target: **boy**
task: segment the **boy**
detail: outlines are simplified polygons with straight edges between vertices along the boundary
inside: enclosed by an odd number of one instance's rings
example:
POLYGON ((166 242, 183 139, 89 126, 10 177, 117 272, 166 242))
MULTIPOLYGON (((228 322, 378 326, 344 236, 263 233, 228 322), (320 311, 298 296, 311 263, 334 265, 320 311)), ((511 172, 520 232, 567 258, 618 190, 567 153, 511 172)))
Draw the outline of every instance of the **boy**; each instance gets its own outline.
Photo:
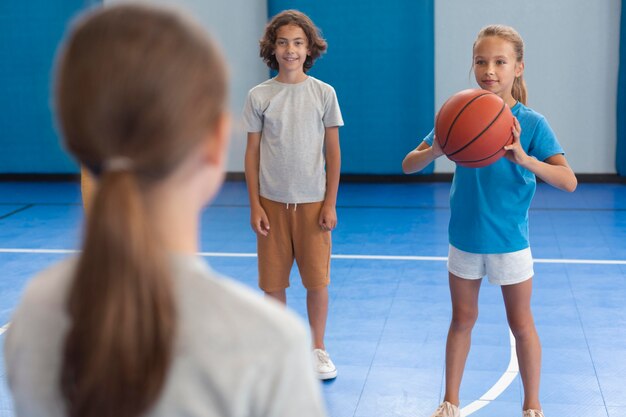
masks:
POLYGON ((337 370, 325 349, 324 338, 328 309, 328 286, 330 279, 331 232, 337 224, 336 202, 340 171, 340 153, 338 127, 344 125, 334 88, 306 74, 315 61, 328 47, 311 20, 300 11, 288 10, 277 14, 267 26, 260 44, 260 55, 271 69, 278 70, 278 76, 250 89, 244 111, 244 121, 249 132, 245 160, 245 170, 251 209, 251 225, 257 236, 259 286, 267 295, 285 303, 290 271, 295 258, 307 293, 307 311, 312 333, 314 362, 320 379, 336 378, 337 370))

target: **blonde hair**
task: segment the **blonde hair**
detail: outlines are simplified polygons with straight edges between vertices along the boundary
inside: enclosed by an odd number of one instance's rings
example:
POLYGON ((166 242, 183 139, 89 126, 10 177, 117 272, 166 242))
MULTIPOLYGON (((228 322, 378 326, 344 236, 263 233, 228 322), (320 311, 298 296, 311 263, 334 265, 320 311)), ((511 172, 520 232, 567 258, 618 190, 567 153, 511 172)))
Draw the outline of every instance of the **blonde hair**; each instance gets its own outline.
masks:
MULTIPOLYGON (((508 42, 512 45, 516 55, 516 63, 522 63, 524 59, 524 44, 523 40, 517 31, 512 27, 504 25, 489 25, 480 30, 473 45, 473 50, 481 39, 488 37, 498 37, 508 42)), ((527 96, 528 96, 526 84, 522 74, 514 80, 512 88, 512 97, 525 105, 527 104, 527 96)))
POLYGON ((224 109, 226 97, 226 73, 221 56, 199 26, 170 11, 141 5, 118 5, 94 10, 76 22, 60 52, 57 63, 55 101, 58 123, 68 150, 98 178, 98 186, 90 208, 82 250, 68 295, 67 306, 71 324, 64 345, 61 374, 61 388, 70 417, 135 417, 144 414, 156 401, 164 385, 173 354, 176 331, 176 311, 167 253, 146 210, 145 191, 170 174, 214 129, 224 109))

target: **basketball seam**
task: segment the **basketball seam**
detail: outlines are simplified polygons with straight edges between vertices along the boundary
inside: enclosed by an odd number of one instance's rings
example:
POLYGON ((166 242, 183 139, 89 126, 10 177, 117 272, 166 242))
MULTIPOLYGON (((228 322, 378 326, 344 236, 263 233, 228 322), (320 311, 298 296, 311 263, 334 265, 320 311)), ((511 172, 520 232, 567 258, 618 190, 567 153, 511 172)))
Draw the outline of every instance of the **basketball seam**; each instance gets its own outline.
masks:
MULTIPOLYGON (((492 93, 488 92, 485 92, 473 98, 463 106, 457 114, 452 122, 449 127, 445 137, 445 141, 441 147, 444 152, 449 139, 450 133, 456 122, 460 116, 465 110, 469 105, 479 98, 492 93)), ((447 103, 444 103, 444 105, 438 114, 436 119, 438 119, 440 114, 442 113, 443 109, 447 103)))
POLYGON ((506 105, 504 102, 500 110, 493 120, 476 136, 468 142, 463 146, 455 151, 449 154, 447 154, 448 158, 460 152, 465 149, 469 146, 484 134, 496 121, 500 116, 504 110, 506 105))
POLYGON ((498 153, 506 144, 511 138, 514 135, 511 133, 507 139, 501 147, 495 152, 487 157, 481 159, 473 160, 458 160, 454 162, 461 163, 471 163, 480 162, 488 159, 492 157, 498 153))

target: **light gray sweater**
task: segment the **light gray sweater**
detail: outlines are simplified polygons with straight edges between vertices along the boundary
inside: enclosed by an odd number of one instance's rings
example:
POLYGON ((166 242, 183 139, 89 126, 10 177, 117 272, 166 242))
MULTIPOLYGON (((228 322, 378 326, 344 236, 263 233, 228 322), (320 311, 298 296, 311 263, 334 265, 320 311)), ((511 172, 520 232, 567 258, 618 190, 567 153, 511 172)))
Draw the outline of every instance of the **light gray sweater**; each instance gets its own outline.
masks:
MULTIPOLYGON (((300 319, 278 304, 262 298, 244 286, 214 273, 201 258, 190 256, 172 256, 178 314, 178 333, 175 345, 175 355, 161 396, 148 417, 161 417, 218 417, 321 417, 326 416, 319 385, 313 373, 308 332, 300 319)), ((45 270, 30 282, 6 334, 5 355, 7 374, 17 416, 32 417, 61 417, 67 415, 59 386, 62 347, 69 324, 65 301, 77 260, 72 258, 45 270)))

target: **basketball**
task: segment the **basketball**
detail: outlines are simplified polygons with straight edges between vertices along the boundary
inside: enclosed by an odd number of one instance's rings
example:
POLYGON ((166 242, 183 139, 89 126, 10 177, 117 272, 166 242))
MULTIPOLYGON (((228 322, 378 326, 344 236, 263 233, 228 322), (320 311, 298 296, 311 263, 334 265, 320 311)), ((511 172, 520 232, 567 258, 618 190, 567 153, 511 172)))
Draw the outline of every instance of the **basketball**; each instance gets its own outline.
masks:
POLYGON ((495 162, 505 154, 503 147, 511 143, 513 139, 512 128, 514 124, 514 118, 509 108, 499 96, 494 93, 480 89, 469 89, 458 92, 447 100, 442 106, 436 117, 435 126, 435 136, 443 151, 449 159, 462 166, 476 168, 486 166, 495 162))

